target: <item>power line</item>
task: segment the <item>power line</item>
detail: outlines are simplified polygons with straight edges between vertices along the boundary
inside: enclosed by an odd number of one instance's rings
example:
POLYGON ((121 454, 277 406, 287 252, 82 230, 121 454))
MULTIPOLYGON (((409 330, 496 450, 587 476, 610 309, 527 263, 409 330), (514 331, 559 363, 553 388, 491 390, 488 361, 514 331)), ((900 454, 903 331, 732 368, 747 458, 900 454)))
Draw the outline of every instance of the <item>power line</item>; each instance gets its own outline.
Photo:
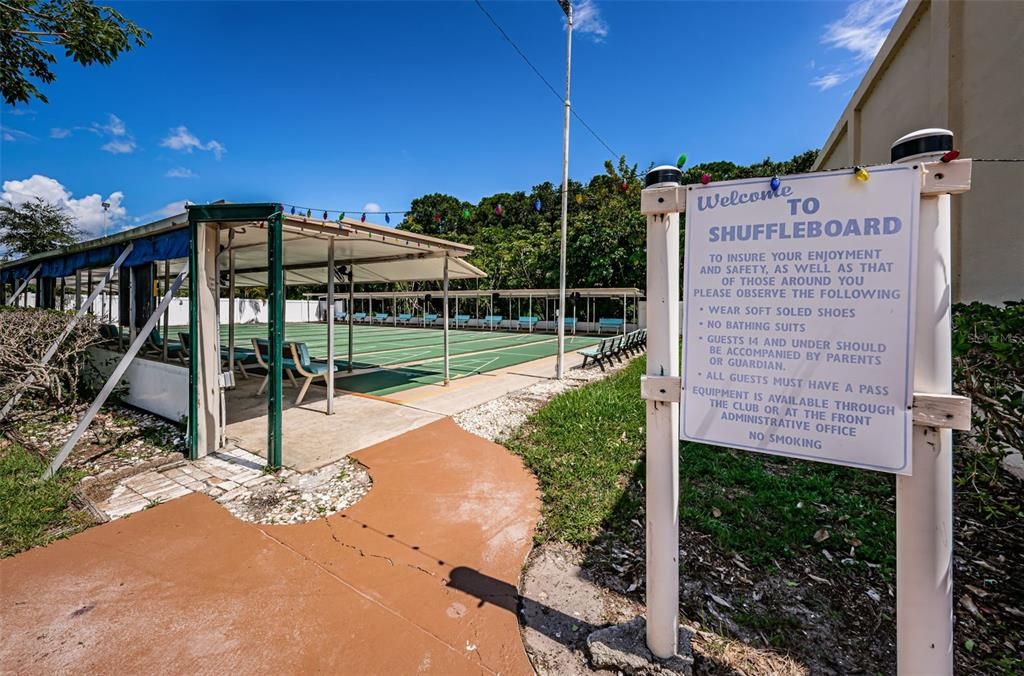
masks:
MULTIPOLYGON (((544 76, 495 19, 484 7, 479 0, 474 0, 477 6, 536 75, 560 102, 564 103, 564 99, 550 82, 544 76)), ((620 156, 609 145, 580 115, 574 108, 570 108, 570 112, 587 130, 616 160, 620 156)))

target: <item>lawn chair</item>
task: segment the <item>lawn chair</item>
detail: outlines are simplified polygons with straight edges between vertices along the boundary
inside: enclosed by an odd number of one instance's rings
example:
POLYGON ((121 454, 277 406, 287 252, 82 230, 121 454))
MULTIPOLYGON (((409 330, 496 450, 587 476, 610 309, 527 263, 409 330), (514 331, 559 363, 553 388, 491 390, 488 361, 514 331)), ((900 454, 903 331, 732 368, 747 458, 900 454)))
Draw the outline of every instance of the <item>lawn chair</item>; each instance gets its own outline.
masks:
MULTIPOLYGON (((248 379, 248 373, 244 365, 257 365, 259 363, 254 352, 246 348, 242 348, 235 346, 234 364, 238 369, 244 379, 248 379)), ((179 357, 183 364, 187 365, 190 355, 189 351, 190 341, 190 334, 186 332, 179 332, 178 335, 180 343, 180 353, 179 357)), ((222 368, 228 366, 230 362, 229 347, 221 345, 220 350, 220 356, 222 368)))
MULTIPOLYGON (((269 361, 269 341, 266 339, 252 338, 254 350, 254 355, 257 361, 258 365, 266 371, 263 381, 257 392, 257 396, 262 395, 268 383, 270 370, 269 361)), ((282 369, 287 375, 293 386, 298 387, 293 371, 295 370, 295 365, 292 359, 287 356, 290 351, 288 342, 282 348, 282 369)))
POLYGON ((292 363, 296 372, 303 377, 304 381, 295 402, 296 406, 301 404, 313 380, 322 376, 326 386, 337 369, 336 365, 325 362, 327 361, 311 360, 307 344, 303 342, 292 342, 288 344, 292 363))
MULTIPOLYGON (((163 355, 164 343, 162 333, 157 327, 154 327, 147 338, 147 351, 155 351, 158 355, 163 355)), ((167 340, 167 357, 170 359, 177 359, 184 363, 184 356, 186 349, 183 343, 167 340)))
POLYGON ((120 330, 118 326, 111 324, 99 324, 98 331, 102 339, 107 342, 118 342, 120 335, 120 330))

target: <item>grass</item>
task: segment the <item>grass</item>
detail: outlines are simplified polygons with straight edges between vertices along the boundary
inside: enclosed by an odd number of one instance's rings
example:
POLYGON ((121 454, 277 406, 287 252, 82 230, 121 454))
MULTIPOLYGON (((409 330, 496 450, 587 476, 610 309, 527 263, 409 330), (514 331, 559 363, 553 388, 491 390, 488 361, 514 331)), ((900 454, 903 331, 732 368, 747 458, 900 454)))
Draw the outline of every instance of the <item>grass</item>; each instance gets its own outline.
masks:
MULTIPOLYGON (((778 557, 791 557, 806 551, 828 549, 840 559, 854 553, 856 558, 881 565, 884 573, 893 573, 895 545, 894 480, 887 475, 690 443, 680 443, 680 515, 683 526, 710 535, 721 547, 739 554, 749 563, 765 565, 778 557)), ((639 396, 639 378, 647 365, 642 357, 609 378, 559 396, 535 414, 507 446, 522 457, 538 478, 543 495, 544 519, 538 531, 538 540, 553 539, 579 544, 589 543, 601 532, 614 534, 643 527, 643 458, 645 439, 645 405, 639 396)))
POLYGON ((92 523, 89 514, 69 509, 73 490, 78 478, 74 473, 61 472, 52 480, 44 481, 39 478, 46 467, 42 460, 19 445, 9 443, 0 447, 0 558, 10 556, 27 549, 45 544, 78 531, 92 523))

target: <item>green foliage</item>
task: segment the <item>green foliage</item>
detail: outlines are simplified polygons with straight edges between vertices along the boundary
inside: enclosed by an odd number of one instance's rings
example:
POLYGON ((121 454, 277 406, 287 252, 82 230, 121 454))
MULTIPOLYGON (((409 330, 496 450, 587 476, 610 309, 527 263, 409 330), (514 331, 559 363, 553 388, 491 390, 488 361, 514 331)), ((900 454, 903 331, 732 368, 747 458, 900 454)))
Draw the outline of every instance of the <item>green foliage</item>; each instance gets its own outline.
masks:
POLYGON ((954 358, 954 380, 957 384, 957 393, 971 397, 975 413, 972 433, 982 447, 998 452, 1006 448, 1024 449, 1024 334, 1024 301, 1008 301, 1003 307, 977 303, 955 305, 953 313, 952 343, 954 358))
POLYGON ((0 246, 6 249, 8 253, 25 256, 48 251, 72 244, 77 240, 80 234, 71 216, 58 205, 49 203, 37 197, 19 205, 9 204, 0 205, 0 246))
POLYGON ((39 479, 47 465, 42 460, 18 445, 0 441, 0 558, 12 555, 34 546, 44 545, 57 538, 69 535, 87 526, 91 521, 87 513, 67 510, 78 478, 74 473, 60 472, 51 480, 39 479))
MULTIPOLYGON (((526 192, 501 193, 486 197, 475 204, 436 192, 413 200, 410 210, 398 227, 410 231, 454 240, 477 247, 469 260, 489 274, 484 283, 490 288, 556 288, 558 283, 561 206, 561 187, 545 181, 526 192), (542 211, 536 212, 534 202, 539 199, 542 211), (494 210, 501 204, 501 216, 494 210)), ((622 156, 616 163, 606 160, 603 173, 593 176, 587 184, 571 181, 568 189, 567 261, 567 287, 646 287, 646 221, 638 209, 643 183, 642 174, 622 156)), ((747 166, 724 162, 697 165, 684 173, 684 182, 696 182, 706 170, 717 180, 807 172, 818 154, 813 149, 782 162, 765 161, 747 166)))
POLYGON ((65 56, 84 66, 95 64, 110 65, 124 52, 135 46, 142 47, 151 34, 109 7, 97 6, 89 0, 6 0, 0 3, 0 92, 7 104, 28 103, 33 97, 45 103, 47 98, 29 78, 50 85, 56 78, 50 67, 57 60, 52 51, 63 50, 65 56))

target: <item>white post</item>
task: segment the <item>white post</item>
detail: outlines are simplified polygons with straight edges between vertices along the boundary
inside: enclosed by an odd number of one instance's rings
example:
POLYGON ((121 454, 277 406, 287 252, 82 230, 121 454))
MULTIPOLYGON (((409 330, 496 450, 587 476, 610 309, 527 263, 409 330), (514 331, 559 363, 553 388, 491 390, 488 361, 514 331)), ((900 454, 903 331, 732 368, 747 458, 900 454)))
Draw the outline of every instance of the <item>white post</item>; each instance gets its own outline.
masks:
POLYGON ((566 1, 560 3, 567 18, 566 86, 564 102, 563 149, 561 217, 560 244, 559 295, 558 310, 556 315, 557 335, 557 355, 556 378, 560 380, 564 378, 564 312, 566 288, 566 251, 567 229, 568 188, 569 138, 570 110, 571 112, 570 94, 571 53, 573 21, 572 4, 566 1))
POLYGON ((443 345, 444 367, 444 386, 449 385, 449 284, 449 259, 447 251, 444 258, 443 279, 443 345))
POLYGON ((348 329, 348 370, 351 374, 353 370, 354 334, 354 321, 353 317, 354 309, 354 264, 350 261, 348 267, 348 272, 349 284, 347 310, 346 314, 348 329))
MULTIPOLYGON (((900 673, 926 673, 936 676, 953 675, 952 549, 953 545, 952 483, 952 430, 914 425, 913 431, 913 475, 896 477, 897 591, 897 664, 900 673)), ((917 283, 914 391, 932 394, 952 394, 950 298, 951 243, 950 232, 950 195, 922 197, 920 211, 917 283)))
MULTIPOLYGON (((899 673, 953 676, 953 626, 952 571, 953 527, 952 492, 952 429, 914 425, 913 430, 913 475, 896 477, 897 595, 897 666, 899 673)), ((952 394, 951 307, 951 258, 950 193, 923 195, 920 203, 917 268, 914 355, 914 391, 932 394, 952 394)), ((925 129, 910 133, 891 144, 893 162, 918 164, 939 159, 945 151, 953 149, 953 133, 943 129, 925 129)))
POLYGON ((328 239, 328 271, 327 294, 326 302, 328 315, 327 322, 327 344, 328 351, 327 358, 328 362, 327 381, 327 415, 334 415, 334 373, 335 363, 334 359, 335 353, 335 313, 334 309, 335 273, 335 240, 333 236, 328 239))
MULTIPOLYGON (((678 646, 679 534, 679 479, 678 464, 679 432, 679 401, 660 401, 648 399, 646 403, 647 440, 646 445, 646 558, 647 566, 646 589, 647 608, 646 629, 648 647, 655 656, 665 659, 676 655, 678 646)), ((679 212, 647 215, 647 278, 648 300, 647 309, 648 339, 647 376, 679 378, 679 212)))

